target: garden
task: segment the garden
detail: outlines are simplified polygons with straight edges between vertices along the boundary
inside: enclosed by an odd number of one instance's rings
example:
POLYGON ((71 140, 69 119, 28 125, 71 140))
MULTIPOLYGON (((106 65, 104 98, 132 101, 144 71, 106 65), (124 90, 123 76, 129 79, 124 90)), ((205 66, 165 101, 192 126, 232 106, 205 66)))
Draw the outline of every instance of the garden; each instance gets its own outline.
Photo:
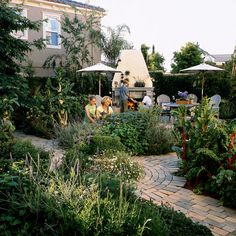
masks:
MULTIPOLYGON (((42 22, 31 22, 19 14, 20 8, 10 7, 7 0, 0 3, 0 39, 0 205, 0 235, 7 235, 164 235, 213 235, 208 228, 193 221, 182 213, 164 205, 159 206, 136 195, 137 183, 144 176, 144 171, 137 161, 140 156, 165 154, 175 150, 180 159, 180 171, 176 174, 185 176, 187 180, 186 188, 190 188, 197 194, 207 194, 221 200, 222 204, 235 208, 236 196, 236 152, 235 143, 236 121, 232 120, 223 121, 215 118, 215 114, 209 107, 209 100, 205 99, 196 109, 192 120, 187 120, 185 107, 181 107, 173 113, 175 120, 174 127, 162 122, 161 107, 155 106, 151 109, 116 114, 104 120, 102 124, 83 123, 84 107, 87 102, 87 95, 96 92, 98 80, 96 76, 83 76, 76 74, 76 70, 82 68, 81 55, 85 55, 82 60, 90 59, 83 36, 84 31, 94 32, 93 18, 89 18, 90 24, 81 22, 75 17, 72 22, 65 16, 63 26, 72 39, 80 40, 81 48, 77 48, 75 58, 75 42, 62 39, 62 44, 72 53, 55 68, 55 78, 37 78, 30 67, 22 64, 30 51, 43 48, 44 44, 42 39, 32 42, 23 41, 12 36, 11 31, 27 29, 38 30, 42 22), (19 140, 14 137, 15 130, 47 139, 56 139, 59 145, 65 152, 61 164, 53 169, 49 168, 53 161, 53 153, 35 146, 31 142, 19 140), (72 30, 80 24, 80 30, 72 30)), ((49 58, 46 64, 53 63, 53 58, 49 58)), ((97 44, 93 37, 91 43, 97 44)), ((109 87, 109 82, 104 88, 109 87)))

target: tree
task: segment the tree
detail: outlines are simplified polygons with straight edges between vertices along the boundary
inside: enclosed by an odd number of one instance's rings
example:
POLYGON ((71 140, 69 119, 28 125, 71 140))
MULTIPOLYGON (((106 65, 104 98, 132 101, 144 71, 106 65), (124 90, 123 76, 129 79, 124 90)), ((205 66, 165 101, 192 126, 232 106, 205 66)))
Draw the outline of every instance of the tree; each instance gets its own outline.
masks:
POLYGON ((124 25, 119 25, 115 28, 107 27, 105 32, 102 33, 101 43, 101 47, 104 55, 109 65, 114 67, 116 64, 119 57, 120 51, 126 49, 131 49, 133 48, 132 44, 127 41, 124 37, 125 33, 130 33, 130 30, 128 26, 123 24, 124 25))
POLYGON ((42 21, 33 22, 25 17, 21 16, 22 9, 18 7, 9 7, 9 0, 2 0, 0 3, 0 84, 1 110, 2 118, 4 116, 9 118, 10 114, 13 110, 13 105, 18 104, 19 100, 19 96, 25 96, 27 92, 27 88, 26 82, 20 74, 22 66, 22 62, 26 61, 26 55, 31 51, 33 46, 40 49, 44 46, 42 39, 39 39, 32 42, 25 41, 18 38, 11 34, 15 31, 23 31, 27 29, 34 30, 38 31, 42 21), (9 106, 5 106, 4 100, 9 106), (7 110, 3 110, 7 107, 7 110))
POLYGON ((163 64, 165 60, 163 56, 163 55, 159 54, 161 53, 155 52, 155 48, 154 44, 152 48, 152 52, 148 57, 148 70, 150 71, 154 71, 159 70, 164 71, 165 69, 164 70, 164 66, 163 64))
POLYGON ((145 44, 142 44, 141 47, 141 51, 142 53, 147 66, 148 66, 148 50, 151 48, 145 44))
POLYGON ((173 61, 173 62, 171 65, 172 71, 173 73, 177 73, 181 70, 189 67, 194 66, 203 62, 202 51, 199 46, 199 44, 191 43, 193 42, 188 42, 181 48, 179 52, 174 52, 173 61))
POLYGON ((231 74, 231 78, 232 90, 232 95, 235 99, 236 97, 236 45, 234 51, 232 58, 232 67, 231 72, 232 70, 231 74))
POLYGON ((153 71, 160 70, 164 71, 165 69, 163 64, 165 60, 163 56, 160 53, 156 52, 155 51, 155 47, 153 44, 152 49, 152 53, 150 54, 149 55, 148 50, 151 48, 145 44, 142 44, 141 47, 141 51, 143 55, 145 61, 149 71, 153 71))
POLYGON ((65 35, 60 35, 63 47, 65 48, 65 54, 61 55, 53 55, 48 58, 47 59, 44 64, 44 67, 50 67, 54 68, 59 66, 63 68, 66 72, 68 77, 72 77, 76 78, 76 71, 82 68, 86 65, 89 65, 93 63, 93 55, 94 47, 100 45, 101 34, 99 24, 100 24, 99 20, 94 11, 87 11, 83 14, 81 20, 78 16, 77 10, 75 9, 74 16, 72 20, 68 15, 65 14, 62 21, 62 29, 65 35))

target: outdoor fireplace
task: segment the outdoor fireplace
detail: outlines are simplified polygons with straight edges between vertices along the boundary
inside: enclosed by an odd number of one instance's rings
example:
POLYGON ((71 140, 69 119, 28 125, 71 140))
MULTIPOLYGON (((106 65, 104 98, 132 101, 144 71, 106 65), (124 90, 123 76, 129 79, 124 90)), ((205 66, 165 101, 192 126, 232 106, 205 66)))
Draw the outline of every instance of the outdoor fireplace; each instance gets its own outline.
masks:
MULTIPOLYGON (((141 51, 135 50, 125 50, 121 51, 119 63, 116 69, 124 72, 121 74, 115 74, 113 80, 112 85, 112 89, 113 105, 119 106, 119 89, 122 84, 122 80, 129 79, 129 94, 134 100, 138 101, 142 101, 143 97, 147 95, 153 98, 153 89, 152 79, 149 74, 146 64, 141 51)), ((130 108, 134 107, 134 105, 130 103, 130 108)))

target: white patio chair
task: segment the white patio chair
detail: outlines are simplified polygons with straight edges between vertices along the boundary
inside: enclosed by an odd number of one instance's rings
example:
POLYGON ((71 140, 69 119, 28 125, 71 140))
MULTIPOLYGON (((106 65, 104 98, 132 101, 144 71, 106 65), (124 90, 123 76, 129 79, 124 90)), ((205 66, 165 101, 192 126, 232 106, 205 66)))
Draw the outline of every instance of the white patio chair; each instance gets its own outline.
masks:
POLYGON ((164 115, 169 116, 169 122, 171 118, 170 107, 169 108, 167 104, 166 106, 166 104, 170 103, 170 97, 164 94, 162 94, 158 96, 157 99, 157 103, 162 109, 161 115, 162 113, 163 117, 164 115))
POLYGON ((166 103, 170 103, 170 97, 164 94, 162 94, 158 96, 157 99, 157 104, 160 106, 162 106, 166 103))
POLYGON ((192 98, 193 102, 196 103, 197 103, 198 99, 198 97, 194 94, 188 94, 188 99, 192 98))
POLYGON ((221 101, 221 96, 217 94, 215 95, 210 98, 210 102, 209 104, 212 109, 212 110, 216 112, 218 119, 219 117, 219 105, 221 101))

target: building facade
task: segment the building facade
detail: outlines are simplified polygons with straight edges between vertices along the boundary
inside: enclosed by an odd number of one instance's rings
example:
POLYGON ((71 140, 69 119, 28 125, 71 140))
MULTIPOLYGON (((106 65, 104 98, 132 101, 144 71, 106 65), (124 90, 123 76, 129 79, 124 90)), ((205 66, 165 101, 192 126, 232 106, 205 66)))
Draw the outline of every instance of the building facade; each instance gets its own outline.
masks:
MULTIPOLYGON (((45 40, 45 48, 41 50, 33 49, 31 53, 28 56, 28 61, 31 63, 36 76, 42 77, 54 75, 53 69, 47 69, 43 68, 43 64, 47 58, 53 55, 65 55, 65 50, 62 45, 60 35, 66 36, 62 29, 62 19, 64 14, 68 15, 71 18, 73 18, 75 13, 75 7, 77 16, 82 19, 83 14, 87 11, 94 11, 97 13, 99 20, 104 16, 105 12, 102 8, 69 0, 11 0, 11 5, 19 5, 23 8, 22 15, 26 17, 32 21, 43 20, 48 19, 41 26, 39 31, 26 30, 23 32, 14 32, 14 35, 24 40, 33 41, 42 38, 45 40)), ((101 54, 100 50, 96 47, 91 47, 92 52, 93 56, 93 63, 98 63, 101 59, 101 54)))

